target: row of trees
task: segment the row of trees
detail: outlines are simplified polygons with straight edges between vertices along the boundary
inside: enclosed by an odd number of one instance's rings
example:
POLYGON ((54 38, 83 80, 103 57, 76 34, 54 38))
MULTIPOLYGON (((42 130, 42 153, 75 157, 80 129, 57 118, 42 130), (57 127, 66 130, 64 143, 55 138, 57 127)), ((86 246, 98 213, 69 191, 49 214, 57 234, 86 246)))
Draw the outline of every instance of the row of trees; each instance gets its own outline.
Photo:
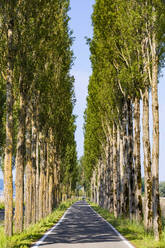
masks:
POLYGON ((49 0, 25 1, 3 0, 0 4, 0 64, 1 68, 0 85, 1 97, 0 95, 1 107, 0 115, 1 129, 0 134, 1 142, 0 147, 2 163, 4 170, 5 192, 5 233, 10 237, 13 233, 13 181, 12 170, 15 165, 16 175, 15 181, 16 191, 15 201, 14 232, 20 232, 26 227, 42 218, 51 212, 54 206, 59 203, 63 194, 70 195, 76 184, 77 170, 77 161, 76 146, 74 138, 75 126, 75 118, 72 112, 75 101, 73 87, 74 80, 69 72, 73 62, 73 55, 71 49, 72 41, 71 32, 68 27, 69 18, 67 13, 69 6, 69 0, 49 0))
POLYGON ((114 1, 108 0, 96 0, 92 17, 94 32, 93 39, 88 41, 90 46, 92 67, 93 71, 89 84, 88 90, 87 107, 85 114, 85 138, 84 169, 88 188, 91 187, 91 196, 94 201, 113 212, 116 218, 120 215, 129 216, 131 220, 142 221, 144 208, 144 223, 146 230, 154 229, 155 239, 159 240, 161 233, 161 216, 159 196, 159 115, 158 92, 158 74, 164 62, 164 44, 165 6, 163 1, 155 0, 135 1, 118 0, 114 1), (142 210, 141 181, 140 125, 140 101, 142 100, 143 110, 142 124, 143 136, 144 172, 145 188, 145 197, 143 209, 142 210), (152 97, 152 118, 153 116, 152 155, 149 133, 149 94, 150 90, 152 97))

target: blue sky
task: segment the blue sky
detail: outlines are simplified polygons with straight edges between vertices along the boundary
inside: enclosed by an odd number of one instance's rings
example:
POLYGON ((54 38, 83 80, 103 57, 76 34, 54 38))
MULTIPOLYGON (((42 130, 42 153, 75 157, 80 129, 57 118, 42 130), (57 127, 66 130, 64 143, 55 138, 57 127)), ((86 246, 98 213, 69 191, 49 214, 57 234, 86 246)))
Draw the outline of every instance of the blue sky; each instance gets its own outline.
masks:
POLYGON ((83 117, 86 104, 87 89, 88 85, 89 77, 91 74, 91 66, 89 58, 90 57, 89 48, 86 44, 85 37, 92 37, 92 28, 91 23, 92 5, 94 4, 94 0, 71 0, 71 9, 69 13, 71 19, 70 23, 70 27, 73 31, 73 35, 75 39, 73 46, 74 54, 76 58, 74 65, 72 69, 71 74, 73 74, 75 78, 75 91, 77 102, 75 107, 74 112, 78 117, 76 122, 77 128, 76 133, 77 149, 79 157, 83 155, 83 140, 84 142, 83 133, 83 121, 84 123, 83 117))
MULTIPOLYGON (((76 133, 76 137, 78 156, 79 157, 83 155, 83 144, 84 140, 83 135, 83 124, 84 122, 83 117, 86 104, 87 89, 88 85, 89 77, 91 74, 91 66, 89 58, 90 55, 88 46, 86 44, 85 36, 92 37, 92 28, 91 23, 92 5, 94 4, 94 0, 71 0, 71 9, 69 13, 71 19, 70 24, 70 28, 74 31, 73 36, 75 37, 74 46, 73 44, 74 55, 76 59, 73 67, 71 73, 75 78, 75 92, 77 101, 75 106, 74 113, 78 116, 76 122, 77 128, 76 133)), ((160 117, 160 180, 165 182, 165 168, 164 163, 165 141, 165 81, 165 77, 160 77, 159 90, 160 117)), ((2 178, 2 174, 0 171, 0 178, 2 178)), ((165 70, 163 74, 165 75, 165 70)))

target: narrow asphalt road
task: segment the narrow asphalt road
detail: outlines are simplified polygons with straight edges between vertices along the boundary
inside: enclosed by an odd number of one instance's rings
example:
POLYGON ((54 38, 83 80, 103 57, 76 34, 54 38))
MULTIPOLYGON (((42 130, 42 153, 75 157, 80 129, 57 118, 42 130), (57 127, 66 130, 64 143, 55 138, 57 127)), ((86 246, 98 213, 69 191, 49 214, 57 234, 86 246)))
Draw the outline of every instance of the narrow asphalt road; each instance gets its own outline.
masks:
POLYGON ((72 205, 67 212, 64 217, 56 227, 46 236, 44 240, 33 247, 52 248, 110 248, 124 248, 133 247, 127 242, 121 239, 109 225, 95 212, 93 210, 85 201, 79 201, 72 205))

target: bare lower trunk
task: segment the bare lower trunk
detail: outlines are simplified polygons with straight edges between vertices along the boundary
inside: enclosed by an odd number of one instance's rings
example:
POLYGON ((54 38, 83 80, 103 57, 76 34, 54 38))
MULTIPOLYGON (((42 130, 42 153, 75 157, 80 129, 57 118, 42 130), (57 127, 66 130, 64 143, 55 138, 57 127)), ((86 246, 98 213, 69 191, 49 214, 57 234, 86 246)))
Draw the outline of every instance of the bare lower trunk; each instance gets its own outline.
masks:
POLYGON ((26 119, 26 181, 25 204, 25 226, 27 227, 31 224, 32 220, 32 168, 31 151, 31 113, 30 106, 27 106, 26 119))
POLYGON ((118 210, 118 184, 117 167, 117 130, 115 122, 113 125, 113 198, 114 214, 115 218, 117 218, 119 213, 118 210))
POLYGON ((124 180, 124 154, 123 139, 123 135, 124 135, 123 131, 123 127, 121 124, 120 138, 120 142, 119 140, 120 144, 120 214, 123 215, 124 211, 124 196, 123 192, 124 180))
POLYGON ((109 211, 110 207, 110 186, 111 188, 110 181, 110 144, 109 135, 108 133, 108 137, 107 152, 107 167, 106 176, 107 182, 106 180, 107 188, 107 195, 108 193, 107 198, 108 202, 107 205, 108 203, 107 208, 109 211))
POLYGON ((129 213, 129 172, 128 155, 128 141, 127 126, 127 122, 128 116, 127 112, 128 112, 127 102, 125 101, 123 112, 123 124, 122 122, 123 130, 123 156, 124 162, 123 166, 124 172, 123 195, 123 200, 124 202, 123 207, 123 211, 124 215, 128 215, 129 213))
POLYGON ((12 236, 13 232, 13 186, 12 165, 12 159, 13 139, 12 135, 13 129, 13 21, 12 14, 11 14, 13 10, 9 3, 8 3, 6 7, 8 7, 9 15, 8 19, 9 17, 8 23, 5 23, 7 27, 7 40, 8 52, 7 56, 8 58, 7 69, 6 90, 6 143, 5 150, 4 171, 4 175, 5 183, 4 187, 5 197, 5 234, 8 236, 12 236))
POLYGON ((100 192, 101 184, 100 179, 101 181, 101 168, 99 164, 98 163, 97 174, 97 204, 100 205, 100 192))
POLYGON ((48 208, 49 206, 48 212, 49 210, 49 214, 52 212, 53 208, 53 173, 52 164, 50 168, 49 184, 49 205, 48 208))
POLYGON ((135 100, 134 107, 134 155, 135 173, 135 203, 136 215, 136 219, 138 222, 142 221, 142 189, 141 174, 141 170, 140 151, 140 101, 137 97, 135 100))
POLYGON ((110 140, 110 179, 109 177, 110 183, 110 209, 109 209, 111 214, 112 213, 113 213, 114 210, 113 205, 114 205, 113 200, 114 202, 113 195, 113 179, 114 181, 113 174, 113 138, 112 133, 111 131, 113 130, 109 130, 110 140))
POLYGON ((15 204, 15 232, 22 232, 23 230, 23 216, 24 196, 24 167, 25 147, 25 101, 25 97, 23 92, 22 77, 20 77, 20 106, 19 121, 17 139, 16 158, 16 172, 15 185, 16 189, 15 204))
POLYGON ((35 100, 33 108, 32 125, 32 223, 35 223, 36 221, 36 151, 37 135, 36 118, 36 102, 35 100))
POLYGON ((44 177, 45 177, 44 173, 45 173, 44 169, 45 165, 44 158, 44 143, 42 134, 40 132, 40 174, 39 191, 39 220, 43 218, 44 214, 43 210, 44 208, 44 177))
POLYGON ((37 135, 36 139, 37 137, 36 144, 36 221, 40 220, 39 219, 39 187, 40 177, 39 162, 39 140, 38 133, 37 131, 37 135))
POLYGON ((46 171, 46 186, 45 184, 46 188, 46 196, 45 194, 46 200, 46 215, 50 214, 49 213, 49 185, 50 171, 50 165, 49 160, 50 154, 49 154, 50 152, 48 142, 47 144, 47 155, 46 162, 47 160, 46 171))
POLYGON ((156 44, 155 33, 153 34, 152 55, 152 86, 151 84, 152 90, 152 106, 153 126, 153 134, 152 155, 152 166, 153 194, 153 217, 154 231, 154 235, 156 240, 159 240, 161 235, 162 230, 161 217, 160 201, 159 196, 159 113, 158 92, 158 59, 156 55, 156 44))
POLYGON ((151 167, 151 154, 150 145, 149 126, 149 91, 146 87, 144 94, 143 95, 143 143, 144 161, 144 165, 145 185, 145 198, 144 203, 145 201, 144 210, 145 208, 144 215, 144 223, 146 230, 150 230, 152 227, 152 186, 151 167))
POLYGON ((108 187, 110 186, 109 181, 110 171, 109 169, 110 165, 110 161, 109 157, 110 153, 109 139, 107 134, 107 139, 105 153, 106 157, 105 155, 105 187, 106 197, 105 208, 108 209, 109 209, 110 205, 109 192, 110 188, 108 187))
POLYGON ((13 126, 13 121, 12 106, 13 108, 12 82, 9 74, 8 77, 7 88, 6 111, 6 142, 5 153, 4 168, 5 188, 4 186, 5 192, 5 234, 10 237, 13 233, 13 185, 12 166, 12 152, 13 140, 12 136, 13 126))
POLYGON ((120 207, 121 209, 120 202, 121 186, 120 181, 121 177, 120 172, 120 129, 118 124, 117 127, 117 202, 118 214, 120 214, 120 207))
POLYGON ((129 207, 130 219, 135 219, 135 176, 134 172, 133 157, 133 121, 132 108, 132 104, 130 100, 128 100, 128 142, 128 149, 129 147, 128 153, 128 157, 129 175, 129 207))

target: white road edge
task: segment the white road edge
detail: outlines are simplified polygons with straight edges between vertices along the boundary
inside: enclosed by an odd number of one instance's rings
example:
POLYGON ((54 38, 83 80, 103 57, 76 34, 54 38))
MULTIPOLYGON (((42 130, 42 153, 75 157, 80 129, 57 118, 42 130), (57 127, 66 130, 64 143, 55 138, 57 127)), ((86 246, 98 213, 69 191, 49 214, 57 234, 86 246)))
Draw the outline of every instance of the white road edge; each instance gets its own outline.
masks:
POLYGON ((116 230, 111 224, 107 221, 99 214, 89 205, 89 206, 93 212, 99 216, 102 220, 106 222, 117 235, 118 236, 119 236, 122 241, 130 248, 135 248, 129 241, 116 230))
POLYGON ((61 223, 70 209, 72 207, 68 208, 64 214, 61 218, 49 231, 45 233, 43 237, 38 241, 36 242, 34 246, 30 247, 32 248, 36 248, 40 246, 42 243, 43 245, 43 242, 54 229, 61 224, 61 223))
MULTIPOLYGON (((59 226, 64 219, 66 215, 69 211, 71 207, 67 209, 67 210, 62 217, 49 231, 45 233, 43 237, 37 242, 36 241, 35 245, 30 248, 35 248, 39 247, 48 236, 57 226, 59 226)), ((122 241, 130 248, 135 248, 128 240, 117 231, 114 227, 99 214, 88 204, 89 205, 85 205, 85 206, 89 206, 92 211, 96 214, 104 221, 108 224, 117 235, 118 236, 119 236, 122 241)))

